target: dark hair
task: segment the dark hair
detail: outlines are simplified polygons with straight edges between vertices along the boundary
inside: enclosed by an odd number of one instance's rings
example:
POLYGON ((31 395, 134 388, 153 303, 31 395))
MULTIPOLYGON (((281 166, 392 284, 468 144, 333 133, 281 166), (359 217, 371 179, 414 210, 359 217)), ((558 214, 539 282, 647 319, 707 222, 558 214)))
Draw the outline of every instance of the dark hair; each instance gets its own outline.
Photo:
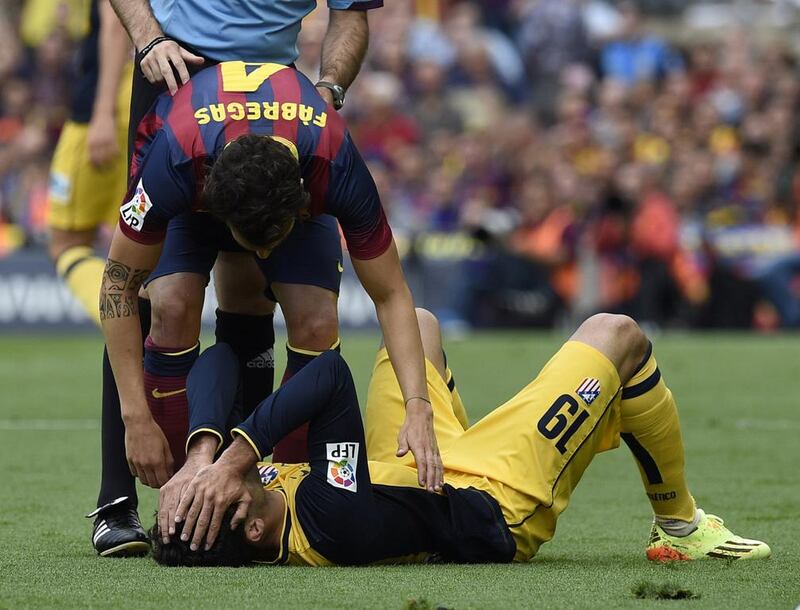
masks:
POLYGON ((244 239, 254 246, 274 246, 278 244, 290 223, 307 204, 309 196, 303 188, 299 163, 287 146, 270 137, 248 134, 231 141, 223 150, 211 167, 204 184, 203 205, 207 211, 236 230, 244 239))
POLYGON ((234 531, 229 528, 237 506, 232 506, 226 512, 223 518, 221 527, 216 540, 211 549, 205 550, 202 545, 195 551, 190 550, 190 541, 183 541, 179 538, 184 522, 176 523, 176 532, 171 538, 168 544, 163 544, 160 530, 157 521, 149 531, 149 535, 152 547, 152 556, 158 564, 169 566, 181 566, 198 567, 219 566, 238 567, 249 564, 253 558, 253 552, 244 535, 244 528, 241 522, 234 531))

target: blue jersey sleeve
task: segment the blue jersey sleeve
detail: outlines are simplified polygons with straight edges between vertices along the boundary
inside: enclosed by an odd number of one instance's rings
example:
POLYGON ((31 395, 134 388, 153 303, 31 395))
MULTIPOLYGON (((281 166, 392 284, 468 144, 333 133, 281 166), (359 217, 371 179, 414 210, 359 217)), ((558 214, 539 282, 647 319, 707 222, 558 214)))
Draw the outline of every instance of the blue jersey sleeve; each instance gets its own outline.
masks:
POLYGON ((372 259, 384 253, 392 242, 392 234, 374 181, 363 159, 347 132, 336 157, 330 168, 330 178, 326 200, 326 212, 336 217, 341 225, 348 249, 352 257, 362 260, 372 259))
POLYGON ((227 431, 240 421, 240 411, 237 407, 236 400, 239 384, 239 363, 236 355, 227 343, 217 343, 201 353, 188 375, 186 388, 189 414, 189 429, 186 445, 187 453, 192 439, 196 434, 207 433, 215 435, 218 439, 218 450, 223 446, 227 431))
POLYGON ((160 131, 149 145, 129 183, 129 190, 125 200, 120 209, 119 225, 123 233, 132 240, 144 244, 158 244, 164 239, 168 222, 180 213, 191 210, 195 195, 195 180, 192 163, 175 164, 173 160, 169 141, 166 132, 160 131))
POLYGON ((363 431, 355 388, 349 368, 339 353, 335 351, 328 351, 315 358, 282 386, 263 401, 247 419, 232 430, 233 435, 245 438, 260 458, 271 454, 276 443, 289 433, 304 423, 310 422, 309 445, 312 467, 314 469, 315 456, 324 462, 325 442, 350 440, 348 435, 363 436, 363 431), (354 413, 356 418, 352 420, 341 415, 345 412, 354 413))

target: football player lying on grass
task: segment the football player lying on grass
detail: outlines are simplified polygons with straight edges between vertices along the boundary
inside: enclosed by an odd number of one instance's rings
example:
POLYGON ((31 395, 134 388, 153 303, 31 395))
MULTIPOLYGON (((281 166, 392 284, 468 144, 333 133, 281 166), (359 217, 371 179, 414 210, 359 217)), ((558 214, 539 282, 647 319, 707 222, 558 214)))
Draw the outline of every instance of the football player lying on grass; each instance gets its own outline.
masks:
POLYGON ((513 398, 470 427, 443 352, 438 324, 431 313, 418 309, 436 432, 445 466, 445 485, 438 495, 419 489, 413 456, 395 457, 396 437, 404 418, 403 398, 385 349, 378 351, 368 395, 365 432, 350 370, 337 351, 325 352, 258 406, 251 416, 232 430, 234 440, 214 463, 236 395, 236 358, 224 343, 211 347, 198 361, 189 378, 191 428, 186 466, 161 490, 158 519, 151 531, 154 559, 165 565, 242 565, 250 563, 333 565, 423 561, 482 562, 528 561, 554 533, 557 520, 587 466, 598 452, 617 447, 621 437, 635 456, 655 517, 646 551, 650 560, 745 559, 770 557, 768 544, 734 535, 720 519, 697 508, 685 479, 683 447, 675 402, 658 369, 649 341, 632 318, 604 313, 589 318, 540 371, 539 375, 513 398), (282 436, 308 420, 310 463, 289 465, 260 463, 282 436))

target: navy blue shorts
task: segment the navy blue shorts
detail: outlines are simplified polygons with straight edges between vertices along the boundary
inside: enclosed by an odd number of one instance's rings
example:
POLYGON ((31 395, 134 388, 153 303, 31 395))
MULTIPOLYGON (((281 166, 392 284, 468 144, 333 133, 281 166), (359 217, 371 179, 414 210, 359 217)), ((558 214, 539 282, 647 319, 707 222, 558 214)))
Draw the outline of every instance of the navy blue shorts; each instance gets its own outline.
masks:
MULTIPOLYGON (((252 254, 267 281, 266 297, 277 301, 271 289, 273 283, 297 284, 318 286, 338 294, 341 280, 342 258, 341 242, 336 219, 329 215, 322 215, 306 221, 298 221, 285 241, 275 248, 267 259, 261 259, 252 254)), ((204 275, 207 282, 219 251, 247 252, 234 239, 226 225, 206 213, 184 213, 172 219, 169 223, 163 249, 156 267, 147 279, 147 284, 160 277, 183 272, 204 275)))

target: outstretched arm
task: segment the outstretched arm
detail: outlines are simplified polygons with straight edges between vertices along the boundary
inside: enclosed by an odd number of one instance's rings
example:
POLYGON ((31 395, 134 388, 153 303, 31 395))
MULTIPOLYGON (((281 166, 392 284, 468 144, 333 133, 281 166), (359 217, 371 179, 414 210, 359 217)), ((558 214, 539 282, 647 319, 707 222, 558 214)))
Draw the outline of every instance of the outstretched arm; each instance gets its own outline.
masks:
POLYGON ((172 473, 173 461, 166 438, 152 417, 145 397, 142 361, 143 342, 140 327, 138 305, 138 291, 157 262, 162 244, 150 246, 137 243, 125 236, 118 227, 114 235, 102 280, 100 299, 100 317, 110 360, 119 392, 122 418, 125 425, 126 453, 131 472, 148 486, 159 487, 167 482, 172 473))
POLYGON ((406 418, 398 436, 398 457, 405 455, 409 450, 413 453, 417 467, 420 485, 431 491, 439 491, 443 483, 443 467, 433 427, 433 412, 427 389, 424 354, 411 292, 405 280, 396 247, 393 241, 388 249, 377 257, 367 260, 352 259, 354 268, 365 289, 375 304, 387 351, 399 383, 406 404, 406 418))

